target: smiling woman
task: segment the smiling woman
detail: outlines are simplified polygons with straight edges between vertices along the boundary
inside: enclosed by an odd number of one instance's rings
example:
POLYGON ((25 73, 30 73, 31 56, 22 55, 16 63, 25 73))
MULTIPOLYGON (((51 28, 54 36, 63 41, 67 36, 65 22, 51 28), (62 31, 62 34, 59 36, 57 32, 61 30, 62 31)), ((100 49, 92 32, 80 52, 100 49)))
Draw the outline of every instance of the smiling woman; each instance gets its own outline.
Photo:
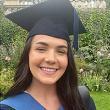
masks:
POLYGON ((94 102, 87 92, 83 91, 83 95, 80 88, 79 90, 78 86, 78 81, 76 68, 71 48, 69 36, 74 33, 74 46, 77 50, 78 46, 78 33, 84 33, 85 29, 77 14, 75 10, 68 0, 47 0, 46 2, 26 8, 8 15, 6 17, 12 21, 28 31, 29 35, 26 41, 25 46, 18 65, 14 79, 14 83, 5 96, 7 98, 0 102, 1 106, 0 110, 6 110, 10 109, 21 110, 74 110, 95 110, 94 102))

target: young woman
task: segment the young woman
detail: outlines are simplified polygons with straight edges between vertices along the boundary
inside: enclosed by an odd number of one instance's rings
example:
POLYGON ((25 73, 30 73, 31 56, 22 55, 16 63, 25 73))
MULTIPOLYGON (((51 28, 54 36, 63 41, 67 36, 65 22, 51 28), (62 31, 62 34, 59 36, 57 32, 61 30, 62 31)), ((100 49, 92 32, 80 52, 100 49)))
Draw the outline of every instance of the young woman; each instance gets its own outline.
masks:
MULTIPOLYGON (((78 88, 78 81, 76 68, 71 49, 69 36, 73 30, 75 30, 74 33, 81 29, 81 32, 84 32, 84 28, 79 18, 77 23, 79 22, 78 27, 80 27, 81 28, 77 28, 77 24, 76 26, 76 31, 73 27, 73 20, 70 18, 73 18, 73 14, 72 13, 74 9, 68 0, 62 0, 58 1, 48 0, 49 1, 24 9, 19 11, 8 15, 7 18, 18 24, 25 29, 29 31, 29 36, 26 41, 23 53, 22 53, 20 61, 18 65, 14 79, 15 82, 5 96, 7 97, 5 100, 1 101, 1 106, 0 110, 7 110, 11 109, 20 110, 95 110, 95 108, 93 109, 91 105, 95 107, 92 99, 89 97, 86 98, 86 101, 84 101, 80 94, 80 92, 78 88), (69 19, 67 18, 70 17, 69 19)), ((75 11, 74 10, 74 14, 77 19, 78 17, 75 11)), ((76 24, 75 20, 74 18, 74 24, 76 24)), ((77 32, 80 33, 80 31, 77 32)))

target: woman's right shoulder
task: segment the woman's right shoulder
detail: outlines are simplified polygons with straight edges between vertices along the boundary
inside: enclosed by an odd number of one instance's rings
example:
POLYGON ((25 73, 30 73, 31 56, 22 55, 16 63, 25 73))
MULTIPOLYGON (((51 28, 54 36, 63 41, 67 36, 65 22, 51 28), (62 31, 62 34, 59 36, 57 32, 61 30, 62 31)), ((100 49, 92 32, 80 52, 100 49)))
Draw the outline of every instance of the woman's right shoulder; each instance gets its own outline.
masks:
POLYGON ((20 94, 10 97, 7 98, 1 101, 0 102, 0 110, 15 110, 17 106, 21 104, 22 103, 22 99, 24 95, 24 93, 20 93, 20 94))
POLYGON ((16 110, 10 106, 9 106, 5 104, 0 104, 0 110, 16 110))
POLYGON ((0 110, 15 110, 11 105, 11 103, 14 103, 14 100, 12 98, 8 98, 6 99, 5 99, 1 101, 0 102, 0 110))

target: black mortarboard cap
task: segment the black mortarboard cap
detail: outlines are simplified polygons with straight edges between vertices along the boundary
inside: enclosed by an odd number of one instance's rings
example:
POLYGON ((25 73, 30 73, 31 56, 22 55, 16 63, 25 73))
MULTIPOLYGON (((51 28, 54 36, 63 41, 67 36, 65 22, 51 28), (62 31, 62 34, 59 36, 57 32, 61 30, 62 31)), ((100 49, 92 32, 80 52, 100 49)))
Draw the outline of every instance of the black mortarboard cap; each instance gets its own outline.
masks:
POLYGON ((44 2, 34 5, 18 11, 7 15, 5 16, 13 22, 17 24, 28 31, 29 33, 29 37, 31 37, 38 34, 42 34, 51 36, 59 38, 64 39, 67 41, 69 41, 69 35, 73 35, 74 33, 74 40, 73 47, 76 49, 78 49, 78 34, 86 32, 86 31, 75 9, 71 4, 69 0, 48 0, 44 2))

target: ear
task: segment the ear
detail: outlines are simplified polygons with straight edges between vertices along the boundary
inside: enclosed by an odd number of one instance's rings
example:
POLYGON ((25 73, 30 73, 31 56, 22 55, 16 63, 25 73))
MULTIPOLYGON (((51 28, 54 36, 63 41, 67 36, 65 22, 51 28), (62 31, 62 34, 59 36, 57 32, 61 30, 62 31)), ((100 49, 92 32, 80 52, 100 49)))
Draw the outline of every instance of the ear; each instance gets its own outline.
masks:
POLYGON ((89 91, 86 86, 78 86, 79 92, 83 102, 84 102, 85 106, 86 106, 87 110, 96 110, 96 107, 94 102, 91 96, 90 95, 89 91))

